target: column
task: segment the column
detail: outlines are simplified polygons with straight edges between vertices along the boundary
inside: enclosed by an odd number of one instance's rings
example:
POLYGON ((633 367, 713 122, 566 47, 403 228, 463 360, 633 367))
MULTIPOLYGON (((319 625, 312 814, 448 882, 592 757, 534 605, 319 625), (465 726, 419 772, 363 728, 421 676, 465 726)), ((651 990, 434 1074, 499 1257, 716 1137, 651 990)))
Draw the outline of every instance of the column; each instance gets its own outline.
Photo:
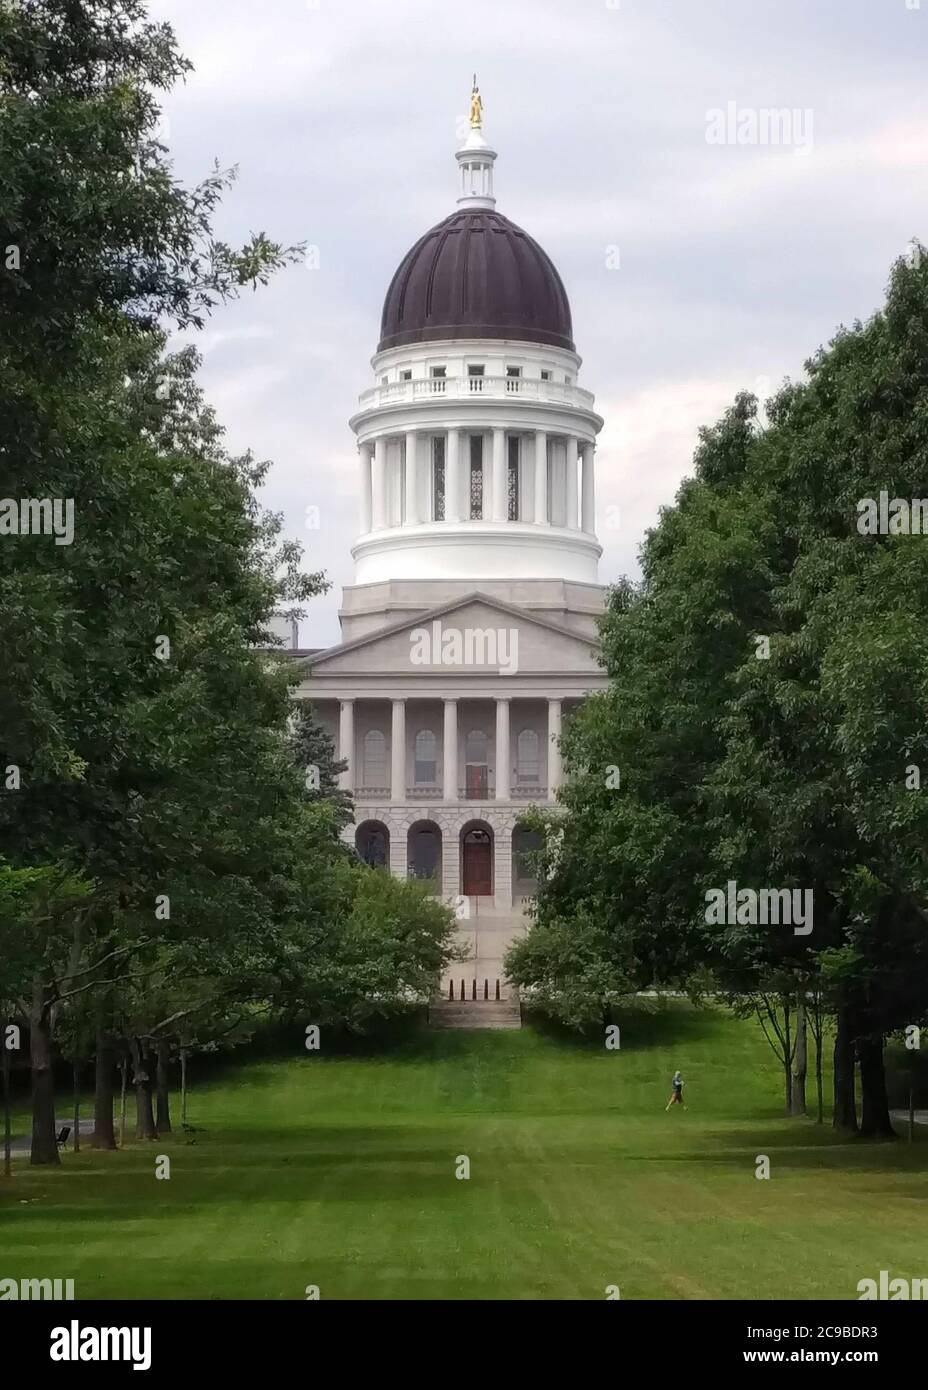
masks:
POLYGON ((458 734, 457 699, 444 699, 443 764, 443 797, 445 801, 458 801, 458 734))
POLYGON ((577 529, 578 523, 578 441, 576 436, 567 436, 566 443, 566 526, 570 529, 577 529))
POLYGON ((445 520, 451 522, 460 522, 460 459, 461 431, 457 428, 449 428, 447 432, 445 464, 445 520))
POLYGON ((347 767, 339 776, 339 784, 342 789, 350 791, 354 786, 355 744, 354 737, 354 699, 345 699, 340 702, 339 731, 339 759, 347 762, 347 767))
POLYGON ((387 525, 386 514, 386 466, 387 444, 386 436, 381 435, 376 437, 374 444, 372 479, 372 526, 374 530, 384 529, 387 525))
POLYGON ((390 873, 395 878, 404 879, 408 878, 408 837, 396 823, 398 817, 389 824, 390 838, 390 873))
POLYGON ((495 799, 506 801, 510 800, 510 777, 511 765, 510 742, 510 698, 498 698, 496 700, 496 743, 495 747, 496 781, 495 799))
POLYGON ((595 493, 594 470, 594 443, 587 441, 582 444, 581 464, 582 476, 581 501, 581 526, 583 531, 590 534, 595 534, 595 493))
POLYGON ((420 522, 419 510, 418 481, 417 438, 416 431, 407 431, 405 438, 405 525, 416 525, 420 522))
POLYGON ((505 439, 505 432, 502 427, 492 429, 492 503, 491 520, 496 521, 506 521, 508 517, 508 496, 505 439))
POLYGON ((551 698, 548 702, 548 799, 552 801, 556 800, 556 792, 561 783, 561 755, 559 743, 562 729, 562 717, 561 700, 551 698))
MULTIPOLYGON (((496 832, 494 847, 494 905, 497 910, 511 911, 513 905, 512 890, 512 829, 502 828, 496 832)), ((480 974, 503 974, 501 961, 489 970, 484 970, 480 974)), ((488 944, 484 948, 488 954, 499 952, 500 948, 488 944)))
POLYGON ((392 704, 391 747, 391 801, 396 802, 404 802, 406 797, 406 736, 405 699, 393 699, 392 704))
POLYGON ((366 442, 359 445, 360 469, 360 534, 365 535, 370 532, 372 523, 372 458, 373 450, 371 445, 366 442))
POLYGON ((547 434, 543 431, 535 431, 534 498, 534 516, 535 524, 548 524, 548 511, 547 434))

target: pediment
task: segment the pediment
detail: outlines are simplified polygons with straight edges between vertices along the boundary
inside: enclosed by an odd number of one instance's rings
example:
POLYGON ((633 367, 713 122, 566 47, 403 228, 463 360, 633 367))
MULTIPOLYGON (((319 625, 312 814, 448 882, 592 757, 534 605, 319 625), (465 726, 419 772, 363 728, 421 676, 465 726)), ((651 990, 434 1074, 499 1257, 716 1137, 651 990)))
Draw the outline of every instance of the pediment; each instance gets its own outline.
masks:
POLYGON ((597 659, 598 645, 594 640, 477 591, 467 596, 355 640, 328 649, 310 658, 306 665, 307 678, 354 673, 429 674, 458 672, 463 676, 470 674, 603 673, 597 659))

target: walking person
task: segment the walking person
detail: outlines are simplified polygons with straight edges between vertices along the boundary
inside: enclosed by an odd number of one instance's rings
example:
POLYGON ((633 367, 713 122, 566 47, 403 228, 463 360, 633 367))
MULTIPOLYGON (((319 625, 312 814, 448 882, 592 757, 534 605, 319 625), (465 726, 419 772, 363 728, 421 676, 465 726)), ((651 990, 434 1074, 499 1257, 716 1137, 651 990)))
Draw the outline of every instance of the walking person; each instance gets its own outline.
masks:
POLYGON ((673 1104, 681 1104, 685 1111, 686 1107, 683 1101, 683 1083, 681 1074, 678 1069, 674 1074, 672 1080, 672 1094, 665 1109, 665 1113, 673 1104))

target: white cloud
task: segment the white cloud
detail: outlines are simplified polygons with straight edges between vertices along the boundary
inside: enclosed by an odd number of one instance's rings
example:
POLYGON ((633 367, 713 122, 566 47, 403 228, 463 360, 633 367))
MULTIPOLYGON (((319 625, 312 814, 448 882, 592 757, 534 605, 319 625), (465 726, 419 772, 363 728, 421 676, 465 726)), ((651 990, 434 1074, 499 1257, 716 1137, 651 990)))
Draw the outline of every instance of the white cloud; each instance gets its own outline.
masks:
MULTIPOLYGON (((192 182, 215 157, 242 170, 216 221, 219 234, 233 242, 260 228, 285 241, 307 240, 320 247, 320 270, 289 269, 267 288, 219 311, 203 336, 205 386, 227 428, 230 446, 274 458, 264 497, 286 515, 288 532, 308 543, 307 565, 325 565, 336 585, 349 581, 356 522, 354 442, 346 423, 367 385, 386 284, 408 245, 455 206, 455 121, 464 113, 471 74, 477 69, 497 161, 498 207, 539 239, 562 271, 570 295, 585 384, 596 390, 605 425, 598 454, 599 511, 619 505, 621 529, 602 529, 604 582, 635 566, 639 540, 689 469, 698 426, 714 422, 738 388, 801 374, 803 360, 842 323, 870 313, 880 301, 890 260, 924 229, 924 174, 928 129, 923 96, 928 14, 857 0, 819 7, 802 0, 664 0, 659 9, 640 0, 579 5, 562 0, 473 0, 464 8, 426 0, 261 0, 152 0, 152 16, 171 20, 197 71, 166 101, 177 174, 192 182), (705 112, 732 99, 742 106, 813 109, 815 149, 802 157, 782 149, 706 145, 705 112), (302 521, 308 503, 321 507, 321 530, 307 534, 302 521), (621 246, 621 270, 605 270, 605 245, 621 246)), ((312 645, 336 638, 337 592, 314 604, 302 636, 312 645)))

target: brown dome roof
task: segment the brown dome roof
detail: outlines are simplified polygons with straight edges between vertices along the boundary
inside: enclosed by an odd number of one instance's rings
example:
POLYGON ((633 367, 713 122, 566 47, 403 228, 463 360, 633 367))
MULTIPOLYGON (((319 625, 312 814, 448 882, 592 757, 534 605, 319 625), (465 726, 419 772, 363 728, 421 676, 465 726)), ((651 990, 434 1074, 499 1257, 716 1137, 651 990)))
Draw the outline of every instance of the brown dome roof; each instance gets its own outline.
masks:
POLYGON ((455 212, 425 234, 404 257, 391 282, 384 302, 378 351, 403 345, 446 339, 477 338, 503 338, 542 343, 574 351, 570 308, 562 281, 550 258, 532 238, 501 214, 491 210, 469 209, 455 212))

